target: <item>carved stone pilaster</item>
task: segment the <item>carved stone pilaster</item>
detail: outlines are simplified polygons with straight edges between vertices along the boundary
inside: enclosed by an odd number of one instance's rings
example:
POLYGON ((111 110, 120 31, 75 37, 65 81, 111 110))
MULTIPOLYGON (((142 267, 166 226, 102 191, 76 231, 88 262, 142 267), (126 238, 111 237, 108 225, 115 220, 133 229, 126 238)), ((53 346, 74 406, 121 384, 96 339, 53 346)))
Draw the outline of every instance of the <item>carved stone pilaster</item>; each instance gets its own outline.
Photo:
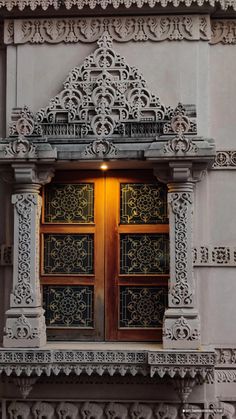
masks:
POLYGON ((193 191, 194 183, 201 179, 202 170, 204 169, 201 164, 195 167, 190 162, 176 161, 155 169, 155 175, 168 185, 168 199, 170 234, 170 273, 168 303, 168 307, 164 315, 163 338, 163 345, 165 349, 198 349, 200 345, 200 322, 195 300, 194 289, 193 266, 192 243, 193 196, 193 191))
POLYGON ((15 182, 15 189, 11 199, 14 206, 14 252, 13 275, 13 286, 10 298, 10 309, 6 312, 7 317, 4 340, 4 347, 40 347, 46 344, 46 330, 44 316, 44 311, 41 306, 41 299, 39 277, 39 233, 41 206, 41 199, 39 192, 41 185, 51 178, 52 172, 45 170, 44 177, 40 176, 40 171, 33 165, 14 165, 15 182))

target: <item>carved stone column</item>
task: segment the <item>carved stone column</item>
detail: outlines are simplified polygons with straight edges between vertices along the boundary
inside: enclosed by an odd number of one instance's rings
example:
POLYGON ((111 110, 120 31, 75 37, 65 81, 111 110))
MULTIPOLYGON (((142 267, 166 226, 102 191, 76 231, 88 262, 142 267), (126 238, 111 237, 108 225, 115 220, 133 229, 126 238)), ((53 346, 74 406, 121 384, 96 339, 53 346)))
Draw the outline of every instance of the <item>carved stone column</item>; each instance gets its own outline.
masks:
POLYGON ((39 275, 39 235, 41 204, 41 199, 39 192, 41 186, 51 180, 53 172, 47 168, 43 169, 37 169, 35 165, 15 164, 13 166, 15 178, 15 183, 14 192, 12 196, 12 202, 14 206, 14 255, 13 278, 13 287, 10 299, 10 308, 6 313, 7 317, 4 340, 4 347, 40 347, 46 344, 46 330, 40 290, 39 275))
POLYGON ((168 308, 165 312, 163 331, 163 346, 167 349, 197 349, 200 345, 200 321, 195 300, 193 271, 192 250, 193 192, 195 178, 194 180, 191 171, 191 165, 178 163, 170 163, 170 170, 166 179, 168 187, 168 200, 170 231, 170 273, 168 303, 168 308))

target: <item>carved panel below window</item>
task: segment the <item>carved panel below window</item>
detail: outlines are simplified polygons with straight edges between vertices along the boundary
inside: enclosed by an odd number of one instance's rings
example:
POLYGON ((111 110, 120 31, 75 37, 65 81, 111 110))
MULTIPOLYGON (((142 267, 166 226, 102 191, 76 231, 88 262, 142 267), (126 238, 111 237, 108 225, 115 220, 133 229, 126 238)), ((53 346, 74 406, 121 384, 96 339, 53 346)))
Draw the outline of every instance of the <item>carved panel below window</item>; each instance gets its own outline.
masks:
POLYGON ((167 214, 166 191, 164 186, 158 184, 130 183, 121 183, 120 198, 120 220, 121 224, 152 224, 167 223, 167 214))
POLYGON ((45 222, 56 223, 94 223, 94 185, 89 183, 85 184, 81 183, 79 184, 51 184, 45 188, 45 222))
POLYGON ((161 326, 165 308, 167 305, 167 288, 153 287, 140 287, 122 286, 120 289, 120 327, 131 328, 153 328, 161 326))
POLYGON ((120 274, 168 274, 169 270, 169 242, 167 234, 121 234, 120 239, 120 274))
POLYGON ((93 286, 58 286, 48 285, 43 287, 44 303, 46 321, 47 327, 66 327, 89 328, 93 327, 93 286))
POLYGON ((44 274, 93 274, 94 270, 94 239, 93 234, 44 234, 44 274))

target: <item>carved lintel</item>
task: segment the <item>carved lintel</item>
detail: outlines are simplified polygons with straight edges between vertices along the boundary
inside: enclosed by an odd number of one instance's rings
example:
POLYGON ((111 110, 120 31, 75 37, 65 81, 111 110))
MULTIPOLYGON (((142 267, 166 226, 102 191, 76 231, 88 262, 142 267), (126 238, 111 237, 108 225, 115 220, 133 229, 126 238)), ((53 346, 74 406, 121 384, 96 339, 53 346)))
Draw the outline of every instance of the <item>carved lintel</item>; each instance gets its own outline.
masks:
MULTIPOLYGON (((12 168, 14 169, 14 175, 16 184, 15 185, 15 189, 19 189, 18 183, 20 185, 30 185, 31 183, 33 188, 33 185, 43 185, 50 182, 52 178, 54 175, 54 168, 51 166, 38 166, 35 164, 30 164, 21 163, 23 164, 17 163, 19 164, 12 164, 12 168)), ((25 190, 27 190, 27 187, 25 186, 25 190)), ((24 191, 24 186, 23 189, 24 191)))

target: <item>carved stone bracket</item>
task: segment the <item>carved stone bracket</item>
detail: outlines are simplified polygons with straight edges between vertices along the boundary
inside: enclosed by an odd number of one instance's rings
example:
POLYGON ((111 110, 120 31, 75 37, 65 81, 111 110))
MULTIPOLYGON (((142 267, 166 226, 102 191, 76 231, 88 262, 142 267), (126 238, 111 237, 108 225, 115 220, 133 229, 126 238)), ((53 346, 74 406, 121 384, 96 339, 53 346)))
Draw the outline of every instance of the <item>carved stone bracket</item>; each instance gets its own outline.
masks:
POLYGON ((13 276, 13 287, 10 299, 10 308, 6 314, 7 316, 4 341, 4 347, 23 347, 40 346, 46 344, 46 330, 41 301, 39 278, 39 232, 41 205, 41 199, 39 192, 40 186, 50 180, 53 174, 52 169, 47 170, 47 168, 37 170, 36 165, 27 165, 15 164, 13 166, 15 178, 15 191, 12 197, 12 202, 14 206, 14 253, 13 276))

